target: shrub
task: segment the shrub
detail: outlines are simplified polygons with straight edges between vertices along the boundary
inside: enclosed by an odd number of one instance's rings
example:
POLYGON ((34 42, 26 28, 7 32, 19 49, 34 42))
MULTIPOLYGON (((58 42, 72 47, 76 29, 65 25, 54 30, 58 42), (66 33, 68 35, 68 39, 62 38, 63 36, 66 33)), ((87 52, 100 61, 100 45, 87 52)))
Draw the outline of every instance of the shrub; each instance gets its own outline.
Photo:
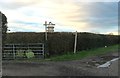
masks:
POLYGON ((18 50, 17 53, 16 57, 19 58, 24 58, 25 57, 24 50, 18 50))
POLYGON ((26 52, 26 55, 28 59, 36 57, 35 56, 33 52, 31 52, 33 51, 28 49, 26 52))

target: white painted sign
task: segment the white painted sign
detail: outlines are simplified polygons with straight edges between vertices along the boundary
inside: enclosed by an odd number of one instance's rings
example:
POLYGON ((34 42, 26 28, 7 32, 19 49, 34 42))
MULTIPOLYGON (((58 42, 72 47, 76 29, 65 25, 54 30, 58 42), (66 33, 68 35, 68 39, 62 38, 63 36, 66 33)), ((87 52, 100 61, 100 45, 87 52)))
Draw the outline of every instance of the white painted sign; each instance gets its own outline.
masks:
POLYGON ((115 58, 103 64, 98 66, 97 68, 100 68, 109 67, 112 63, 113 62, 119 59, 120 58, 115 58))

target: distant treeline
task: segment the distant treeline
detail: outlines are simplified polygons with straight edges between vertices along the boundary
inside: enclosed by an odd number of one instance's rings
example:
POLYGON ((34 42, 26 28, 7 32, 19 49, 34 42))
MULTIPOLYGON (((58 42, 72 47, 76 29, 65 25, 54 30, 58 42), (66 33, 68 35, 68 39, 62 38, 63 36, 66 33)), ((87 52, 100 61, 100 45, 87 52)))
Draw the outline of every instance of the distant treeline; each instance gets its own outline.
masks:
MULTIPOLYGON (((48 33, 47 49, 47 50, 49 53, 51 55, 64 54, 64 53, 73 52, 74 48, 75 33, 69 32, 56 32, 52 33, 48 33)), ((96 34, 84 32, 81 33, 81 32, 78 33, 77 42, 77 51, 85 50, 101 47, 108 46, 116 44, 118 44, 118 36, 116 35, 117 36, 113 35, 110 35, 96 34)), ((14 33, 9 33, 7 34, 7 38, 5 42, 6 43, 45 43, 45 33, 43 32, 38 33, 30 32, 16 32, 14 33)))

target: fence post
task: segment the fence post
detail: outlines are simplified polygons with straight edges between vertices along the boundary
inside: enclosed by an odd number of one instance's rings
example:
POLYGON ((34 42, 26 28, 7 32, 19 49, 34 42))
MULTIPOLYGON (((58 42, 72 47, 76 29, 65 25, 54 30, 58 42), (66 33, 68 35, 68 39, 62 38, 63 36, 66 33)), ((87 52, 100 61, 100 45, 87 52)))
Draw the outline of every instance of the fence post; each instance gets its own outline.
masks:
POLYGON ((15 60, 15 47, 13 43, 13 57, 15 60))
POLYGON ((75 33, 75 38, 74 49, 74 55, 76 53, 76 49, 77 41, 77 30, 75 33))

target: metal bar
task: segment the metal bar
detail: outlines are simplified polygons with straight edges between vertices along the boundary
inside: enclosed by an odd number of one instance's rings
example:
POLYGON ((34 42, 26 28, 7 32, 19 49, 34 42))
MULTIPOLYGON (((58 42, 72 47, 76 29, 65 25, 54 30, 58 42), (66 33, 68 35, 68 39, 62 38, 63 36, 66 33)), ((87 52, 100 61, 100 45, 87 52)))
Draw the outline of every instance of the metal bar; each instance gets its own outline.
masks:
MULTIPOLYGON (((34 46, 33 47, 32 46, 28 48, 41 48, 43 45, 39 45, 40 47, 35 47, 34 46)), ((26 46, 25 47, 21 47, 20 46, 18 47, 17 45, 16 48, 19 48, 20 47, 20 48, 26 48, 26 46)), ((13 47, 12 45, 11 47, 5 46, 5 48, 10 48, 13 47)), ((14 45, 15 46, 15 45, 14 45)))
MULTIPOLYGON (((28 43, 28 45, 34 45, 41 44, 42 45, 44 43, 28 43)), ((14 45, 27 45, 24 43, 15 43, 14 45)), ((4 44, 7 45, 13 45, 12 43, 10 44, 4 44)))
MULTIPOLYGON (((20 45, 14 44, 7 44, 4 49, 5 54, 4 52, 3 55, 4 60, 5 58, 10 59, 15 59, 16 58, 16 54, 18 54, 14 52, 19 51, 16 49, 21 48, 22 52, 23 51, 27 50, 28 48, 28 46, 30 46, 29 50, 30 48, 34 53, 34 55, 36 55, 40 56, 38 55, 42 56, 40 55, 44 56, 44 44, 42 43, 36 43, 35 45, 35 42, 33 46, 32 43, 28 43, 32 45, 28 45, 27 43, 27 46, 23 47, 25 45, 21 44, 22 45, 18 44, 20 45), (10 57, 6 57, 6 55, 10 55, 10 57), (13 58, 12 56, 13 54, 13 58), (36 46, 37 46, 37 47, 36 48, 36 46), (39 46, 39 47, 38 48, 38 46, 39 46), (24 50, 24 49, 25 49, 26 50, 24 50), (10 52, 11 52, 11 53, 10 54, 10 52), (36 54, 36 52, 37 52, 37 53, 36 54)), ((23 58, 25 58, 24 56, 23 58)))

